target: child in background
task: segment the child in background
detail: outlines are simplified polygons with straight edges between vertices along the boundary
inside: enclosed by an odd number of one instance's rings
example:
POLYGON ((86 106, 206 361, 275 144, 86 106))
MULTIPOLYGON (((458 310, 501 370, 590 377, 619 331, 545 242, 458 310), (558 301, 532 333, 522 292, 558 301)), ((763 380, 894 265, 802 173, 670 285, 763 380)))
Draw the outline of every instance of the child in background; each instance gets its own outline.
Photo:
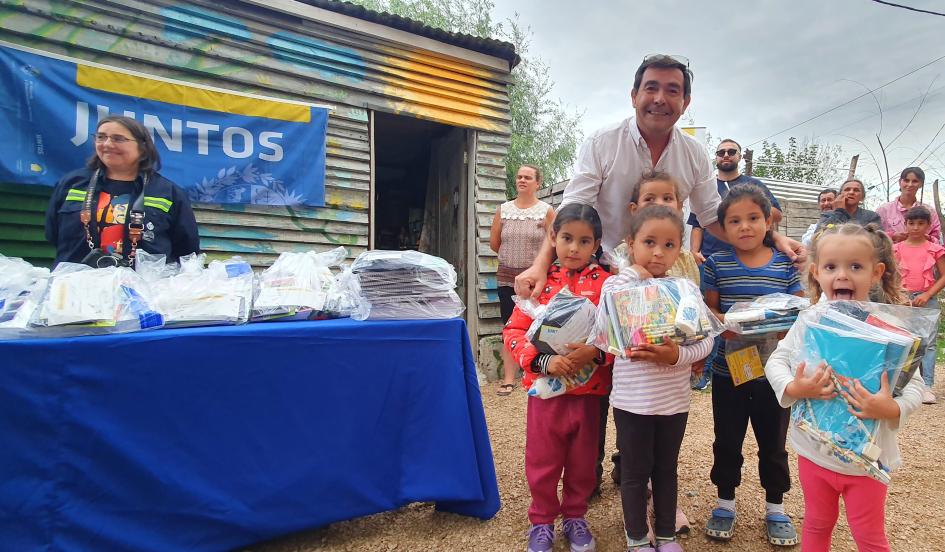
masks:
MULTIPOLYGON (((657 171, 651 171, 643 174, 639 183, 632 190, 628 208, 632 217, 638 210, 650 205, 663 205, 676 210, 682 217, 682 203, 679 199, 678 184, 668 173, 657 171)), ((698 287, 700 283, 699 268, 691 251, 687 248, 682 248, 676 260, 667 272, 666 276, 687 278, 698 287)), ((615 256, 627 259, 632 262, 632 256, 626 243, 622 243, 614 249, 615 256)))
MULTIPOLYGON (((736 518, 735 491, 740 484, 743 461, 742 449, 749 421, 759 446, 758 470, 761 485, 766 491, 765 517, 768 539, 771 544, 789 546, 797 543, 797 534, 791 519, 784 510, 783 496, 790 488, 788 457, 785 447, 790 411, 780 406, 768 381, 763 376, 734 386, 727 362, 725 343, 722 339, 712 367, 712 401, 715 438, 713 446, 714 460, 710 477, 718 490, 718 503, 706 525, 706 534, 714 539, 729 540, 733 537, 736 518)), ((733 250, 716 252, 704 264, 704 291, 706 303, 721 320, 734 303, 773 293, 803 295, 798 274, 789 258, 774 248, 771 238, 771 203, 759 187, 749 184, 735 185, 719 206, 718 219, 733 250)))
MULTIPOLYGON (((682 203, 679 199, 678 184, 667 172, 651 171, 643 174, 639 183, 632 190, 628 209, 632 217, 638 210, 651 205, 662 205, 676 210, 682 218, 682 203)), ((682 247, 677 258, 666 273, 666 276, 686 278, 694 283, 696 287, 700 287, 700 271, 692 252, 687 247, 682 247)), ((687 517, 681 508, 677 506, 675 525, 676 535, 689 533, 690 525, 687 517)), ((626 242, 623 242, 614 249, 614 255, 633 264, 632 254, 626 242)), ((611 456, 614 467, 611 475, 616 485, 620 485, 620 453, 611 456)), ((704 361, 700 359, 692 364, 691 381, 699 381, 704 367, 704 361)), ((602 431, 600 446, 601 460, 603 459, 604 439, 605 432, 602 431)), ((606 413, 601 420, 606 427, 606 413)), ((653 510, 651 498, 648 505, 649 510, 653 510)))
MULTIPOLYGON (((927 240, 928 232, 931 225, 931 214, 925 206, 915 206, 908 210, 905 217, 907 238, 894 245, 894 253, 902 278, 903 286, 911 295, 911 306, 938 309, 937 295, 945 286, 945 247, 937 243, 927 240), (939 277, 935 277, 936 269, 939 277)), ((936 347, 933 339, 924 353, 921 368, 921 373, 926 385, 923 395, 923 404, 936 404, 936 398, 931 389, 934 382, 936 347)))
MULTIPOLYGON (((661 345, 644 344, 631 351, 629 359, 617 359, 614 368, 614 386, 611 397, 617 431, 618 448, 621 454, 620 473, 621 498, 629 551, 682 552, 682 548, 676 540, 675 519, 678 488, 677 470, 679 453, 688 418, 690 397, 689 378, 692 363, 705 357, 713 346, 711 340, 705 339, 693 345, 680 346, 671 341, 661 345), (651 543, 647 535, 647 486, 651 479, 655 518, 655 543, 651 543)), ((680 214, 676 209, 661 205, 651 205, 634 212, 627 242, 635 264, 609 280, 604 287, 604 291, 641 279, 665 277, 677 258, 682 247, 683 225, 680 214)))
MULTIPOLYGON (((822 451, 818 443, 807 434, 792 428, 791 443, 798 456, 799 477, 804 496, 805 508, 801 540, 803 552, 828 552, 831 548, 832 533, 839 514, 839 498, 843 497, 850 529, 859 550, 874 552, 890 550, 884 527, 887 486, 822 451)), ((829 225, 813 241, 808 279, 811 301, 816 303, 823 292, 828 300, 847 300, 868 301, 872 285, 881 282, 886 303, 902 304, 907 302, 901 291, 891 240, 875 225, 829 225)), ((856 410, 851 411, 856 417, 879 420, 876 443, 882 450, 879 461, 893 471, 902 465, 896 436, 898 429, 909 415, 919 407, 922 393, 922 382, 918 373, 914 374, 898 398, 892 398, 890 385, 884 371, 879 392, 872 394, 856 381, 846 396, 856 410)), ((791 356, 803 347, 803 333, 794 326, 772 354, 764 370, 782 406, 787 407, 802 399, 827 399, 835 396, 830 367, 823 364, 813 369, 801 363, 792 374, 791 356)))
MULTIPOLYGON (((563 518, 563 532, 570 544, 570 552, 590 552, 596 550, 596 543, 585 519, 590 496, 596 487, 595 469, 599 428, 599 400, 610 393, 611 371, 607 357, 593 346, 582 343, 571 344, 572 352, 565 356, 542 354, 524 337, 533 320, 516 307, 503 331, 504 342, 512 357, 524 370, 522 385, 527 390, 538 376, 561 376, 574 373, 589 363, 596 363, 598 368, 584 385, 569 390, 566 394, 547 399, 528 396, 526 435, 525 469, 532 499, 528 514, 530 522, 528 552, 549 552, 553 548, 555 537, 554 522, 560 514, 563 518), (559 503, 558 486, 563 470, 563 490, 559 503)), ((547 304, 553 296, 566 285, 574 295, 585 297, 597 306, 602 286, 611 275, 598 265, 593 257, 599 246, 602 234, 601 220, 595 209, 584 204, 569 204, 559 210, 552 226, 552 233, 557 259, 549 271, 546 286, 538 298, 540 304, 547 304)))

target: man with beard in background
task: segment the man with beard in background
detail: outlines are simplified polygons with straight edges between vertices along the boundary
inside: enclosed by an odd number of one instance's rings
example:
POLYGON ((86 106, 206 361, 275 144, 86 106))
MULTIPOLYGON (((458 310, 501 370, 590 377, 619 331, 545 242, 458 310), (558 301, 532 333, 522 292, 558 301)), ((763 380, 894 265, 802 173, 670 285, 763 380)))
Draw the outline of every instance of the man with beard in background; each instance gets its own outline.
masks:
MULTIPOLYGON (((735 140, 725 139, 718 145, 715 157, 715 162, 717 169, 717 186, 720 197, 725 198, 732 186, 740 184, 753 184, 759 186, 765 193, 772 205, 772 221, 775 225, 783 218, 778 201, 766 186, 758 179, 742 174, 739 169, 739 163, 741 159, 741 147, 735 140)), ((712 254, 719 251, 728 251, 732 249, 731 245, 705 232, 694 215, 691 213, 687 222, 692 228, 690 238, 690 249, 700 267, 700 277, 703 276, 702 267, 705 260, 712 254)), ((691 387, 696 390, 703 391, 707 389, 711 380, 710 370, 704 370, 702 377, 691 387)), ((711 366, 718 348, 717 345, 705 360, 705 366, 711 366)))

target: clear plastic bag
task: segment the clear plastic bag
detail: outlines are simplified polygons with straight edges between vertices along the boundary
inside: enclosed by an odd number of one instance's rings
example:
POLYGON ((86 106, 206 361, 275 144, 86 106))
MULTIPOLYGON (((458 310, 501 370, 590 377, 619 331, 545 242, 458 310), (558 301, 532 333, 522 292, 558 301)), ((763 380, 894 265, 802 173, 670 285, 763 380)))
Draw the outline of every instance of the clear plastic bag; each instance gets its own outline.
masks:
POLYGON ((283 252, 273 264, 259 275, 257 288, 253 303, 252 321, 307 319, 324 310, 331 290, 335 283, 335 278, 329 267, 339 265, 347 256, 347 251, 343 246, 321 253, 309 252, 283 252))
POLYGON ((352 271, 357 277, 362 301, 361 308, 351 316, 356 319, 427 319, 454 318, 461 315, 465 307, 455 291, 457 279, 455 269, 443 259, 415 251, 394 251, 374 250, 360 254, 352 265, 352 271))
POLYGON ((740 335, 766 334, 780 332, 787 332, 797 318, 798 313, 810 306, 810 301, 806 298, 783 293, 774 293, 759 297, 749 302, 739 302, 734 304, 725 315, 725 322, 726 328, 740 335))
POLYGON ((49 270, 45 268, 34 267, 29 263, 19 258, 11 258, 0 255, 0 339, 11 339, 20 337, 28 331, 29 322, 34 312, 39 305, 48 283, 49 270))
POLYGON ((526 333, 526 337, 541 353, 548 354, 567 355, 570 351, 566 344, 573 343, 585 343, 593 330, 597 312, 597 308, 588 298, 574 295, 566 286, 553 296, 545 306, 532 299, 523 300, 514 297, 520 310, 534 320, 526 333))
POLYGON ((341 266, 341 271, 336 274, 328 293, 324 314, 324 318, 356 317, 363 312, 364 308, 360 293, 360 289, 357 278, 354 274, 349 263, 341 266))
POLYGON ((190 254, 180 259, 180 265, 163 265, 163 256, 148 256, 143 263, 139 260, 136 264, 136 269, 145 279, 149 279, 156 308, 164 314, 166 327, 179 327, 242 324, 248 322, 251 311, 254 278, 250 264, 237 257, 222 261, 214 261, 205 269, 206 254, 190 254))
POLYGON ((685 345, 718 335, 725 329, 704 303, 700 291, 692 282, 683 278, 665 277, 642 280, 630 278, 628 282, 614 287, 606 287, 600 301, 591 343, 600 349, 622 358, 628 358, 632 348, 645 343, 662 343, 667 339, 685 345))
MULTIPOLYGON (((522 300, 514 298, 520 310, 534 320, 526 333, 526 337, 540 353, 566 355, 572 351, 566 346, 570 343, 585 343, 593 330, 596 318, 597 308, 589 299, 575 295, 565 286, 549 300, 548 304, 543 305, 532 299, 522 300)), ((589 363, 574 374, 567 376, 542 376, 535 379, 528 391, 529 396, 534 396, 545 399, 554 397, 587 383, 597 369, 596 363, 589 363)))
MULTIPOLYGON (((895 382, 894 394, 898 394, 911 377, 920 361, 924 341, 934 334, 938 316, 937 310, 873 303, 849 301, 821 302, 799 314, 796 331, 800 331, 803 345, 794 355, 792 362, 793 370, 803 361, 810 367, 818 366, 822 361, 831 367, 836 377, 833 384, 842 388, 842 378, 856 379, 873 394, 879 390, 882 373, 887 373, 891 385, 895 382)), ((875 442, 877 421, 869 419, 858 419, 849 412, 849 405, 841 393, 835 398, 827 400, 807 399, 797 402, 792 411, 792 423, 820 443, 825 451, 842 461, 860 467, 865 474, 884 482, 889 482, 888 470, 878 462, 881 451, 875 442)))
POLYGON ((150 288, 145 280, 133 270, 127 267, 112 267, 97 269, 74 263, 60 263, 51 274, 49 283, 40 306, 34 313, 30 325, 36 337, 49 337, 91 335, 127 332, 162 328, 164 323, 163 315, 154 308, 150 288))

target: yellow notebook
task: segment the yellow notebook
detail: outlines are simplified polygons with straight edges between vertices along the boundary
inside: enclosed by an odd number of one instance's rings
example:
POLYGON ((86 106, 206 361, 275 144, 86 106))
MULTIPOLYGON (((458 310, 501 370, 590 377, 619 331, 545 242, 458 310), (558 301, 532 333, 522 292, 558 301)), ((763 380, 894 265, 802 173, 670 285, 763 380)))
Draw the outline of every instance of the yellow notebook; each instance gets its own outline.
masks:
POLYGON ((737 386, 760 377, 764 376, 764 367, 757 346, 754 345, 728 353, 725 356, 734 385, 737 386))

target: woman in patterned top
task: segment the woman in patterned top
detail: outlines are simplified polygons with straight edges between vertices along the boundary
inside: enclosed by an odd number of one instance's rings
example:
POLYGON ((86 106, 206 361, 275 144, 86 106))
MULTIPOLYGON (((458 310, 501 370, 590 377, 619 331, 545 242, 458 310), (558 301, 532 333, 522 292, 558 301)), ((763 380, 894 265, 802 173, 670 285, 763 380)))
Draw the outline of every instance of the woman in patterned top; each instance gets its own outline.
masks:
MULTIPOLYGON (((490 246, 498 255, 497 288, 500 304, 500 312, 503 324, 507 323, 514 308, 514 278, 530 266, 547 236, 555 215, 553 208, 536 197, 541 184, 541 171, 537 166, 525 164, 519 168, 516 178, 516 198, 501 204, 494 217, 491 229, 490 246)), ((508 395, 515 389, 514 380, 518 367, 503 346, 502 353, 504 378, 496 394, 508 395)))

